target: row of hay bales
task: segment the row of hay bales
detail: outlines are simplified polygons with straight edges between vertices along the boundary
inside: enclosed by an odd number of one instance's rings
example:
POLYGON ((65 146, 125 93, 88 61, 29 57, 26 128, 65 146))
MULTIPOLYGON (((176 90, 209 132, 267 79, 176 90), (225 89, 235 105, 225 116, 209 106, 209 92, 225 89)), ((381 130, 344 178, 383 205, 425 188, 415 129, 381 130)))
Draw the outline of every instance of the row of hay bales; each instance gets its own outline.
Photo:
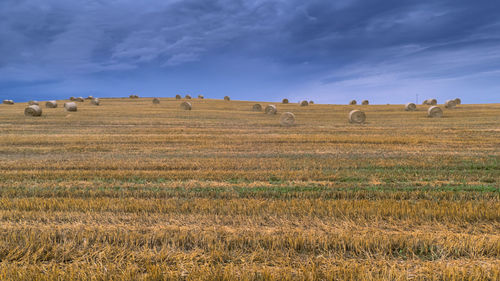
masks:
POLYGON ((69 99, 70 101, 79 102, 83 102, 86 100, 82 97, 70 97, 69 99))
MULTIPOLYGON (((352 123, 364 123, 366 119, 365 113, 359 110, 352 110, 349 114, 349 121, 352 123)), ((283 112, 280 117, 280 124, 284 126, 291 126, 295 124, 295 115, 290 112, 283 112)), ((273 115, 277 114, 277 107, 274 105, 267 105, 264 109, 264 113, 269 115, 273 115)), ((262 111, 262 104, 255 104, 251 107, 253 111, 260 112, 262 111)))
MULTIPOLYGON (((444 107, 448 109, 452 109, 456 108, 457 104, 455 100, 447 100, 444 105, 444 107)), ((407 103, 405 106, 405 111, 416 111, 417 109, 417 107, 415 103, 407 103)), ((435 106, 437 105, 432 105, 435 106)))
MULTIPOLYGON (((363 111, 355 109, 349 112, 348 119, 350 123, 355 123, 360 124, 366 122, 366 115, 363 111)), ((437 106, 431 106, 427 111, 428 117, 434 118, 438 118, 443 116, 443 112, 441 108, 437 106)), ((295 121, 295 117, 292 113, 286 112, 286 118, 283 114, 281 119, 288 120, 287 122, 281 121, 282 125, 293 125, 295 121)), ((273 115, 277 113, 277 109, 275 105, 267 105, 264 110, 264 113, 267 114, 273 115)), ((413 103, 409 103, 405 105, 405 110, 412 111, 416 110, 416 105, 413 103)), ((262 104, 255 104, 251 107, 253 111, 260 112, 262 111, 262 104)))
MULTIPOLYGON (((299 101, 299 104, 302 106, 307 106, 310 104, 314 104, 314 101, 310 101, 302 100, 304 101, 299 101)), ((154 104, 159 104, 160 102, 159 98, 154 98, 153 101, 154 104)), ((184 100, 185 99, 192 99, 192 96, 188 94, 184 96, 184 100)), ((181 95, 177 94, 174 98, 179 100, 183 98, 181 95)), ((282 101, 283 104, 289 104, 289 100, 285 98, 282 101)), ((224 99, 226 101, 231 101, 231 98, 228 96, 224 96, 223 100, 224 99)), ((198 95, 198 99, 204 99, 204 96, 202 95, 198 95)))
MULTIPOLYGON (((309 101, 303 100, 305 101, 299 101, 299 104, 302 106, 306 106, 310 104, 314 104, 314 101, 309 101)), ((283 104, 289 104, 289 100, 286 98, 285 97, 282 101, 283 104)), ((226 101, 231 101, 231 98, 228 96, 224 96, 223 100, 224 99, 226 101)), ((184 96, 184 99, 192 99, 191 94, 190 96, 189 94, 184 96)), ((152 102, 156 104, 159 103, 159 99, 157 98, 155 98, 152 102)), ((182 99, 182 96, 178 94, 174 97, 179 100, 182 99)), ((198 99, 204 99, 204 96, 202 95, 198 95, 198 99)))
MULTIPOLYGON (((357 101, 355 100, 351 100, 349 103, 349 105, 357 105, 357 101)), ((369 105, 369 101, 367 100, 363 100, 361 103, 361 105, 369 105)))
MULTIPOLYGON (((450 108, 461 104, 461 100, 460 98, 456 98, 452 100, 447 100, 445 103, 445 107, 448 103, 450 108)), ((437 99, 431 98, 433 99, 428 99, 424 100, 422 104, 425 105, 437 105, 437 99)))
MULTIPOLYGON (((32 104, 34 105, 29 105, 27 106, 29 107, 25 108, 24 115, 27 116, 37 117, 42 115, 42 108, 37 104, 32 104)), ((66 102, 68 103, 64 103, 64 109, 67 111, 77 111, 77 106, 75 102, 66 102)), ((58 106, 56 101, 49 101, 47 102, 46 103, 46 107, 49 108, 57 108, 58 106)))
MULTIPOLYGON (((432 105, 427 109, 427 113, 428 117, 435 118, 439 118, 443 116, 443 111, 440 107, 436 105, 432 105)), ((455 100, 449 100, 445 102, 444 107, 448 109, 453 109, 457 106, 455 100)), ((416 111, 417 109, 416 104, 412 103, 407 103, 405 106, 405 111, 416 111)))
MULTIPOLYGON (((307 106, 311 104, 314 104, 314 101, 310 100, 312 101, 303 100, 301 101, 300 101, 297 103, 301 106, 307 106)), ((282 99, 282 104, 289 104, 289 100, 287 98, 283 98, 285 99, 282 99)))
MULTIPOLYGON (((30 116, 41 116, 42 111, 37 101, 29 101, 28 106, 25 110, 25 115, 30 116)), ((359 110, 354 110, 349 113, 349 121, 352 123, 363 123, 366 119, 365 113, 359 110)), ((428 110, 428 117, 442 117, 443 113, 442 109, 436 106, 431 106, 428 110)), ((445 106, 447 108, 452 108, 456 107, 457 102, 461 104, 461 100, 458 98, 456 99, 446 101, 445 106)), ((76 102, 64 103, 64 108, 68 111, 77 111, 76 102)), ((277 109, 275 105, 269 105, 263 110, 267 114, 277 114, 277 109)), ((412 111, 416 110, 416 105, 413 103, 409 103, 405 105, 405 111, 412 111)), ((185 110, 192 110, 192 104, 188 102, 184 102, 179 106, 185 110)), ((57 101, 49 101, 45 103, 47 108, 57 108, 57 101)), ((99 99, 90 96, 86 99, 91 99, 91 104, 96 105, 100 105, 99 99)), ((262 106, 259 104, 255 104, 252 109, 254 111, 262 111, 262 106)), ((81 102, 83 102, 84 98, 77 98, 71 97, 70 100, 81 102)), ((290 120, 295 118, 293 113, 289 113, 293 115, 287 115, 288 117, 283 119, 290 120)), ((153 98, 153 104, 159 104, 160 100, 157 98, 153 98)), ((5 99, 4 104, 13 104, 13 101, 5 99)), ((301 106, 305 106, 310 103, 306 101, 300 102, 301 106)), ((286 104, 289 100, 285 99, 282 102, 286 104)), ((224 100, 228 101, 230 100, 227 95, 224 100)), ((433 103, 435 99, 428 100, 433 103)), ((289 121, 281 123, 291 123, 289 121)))
MULTIPOLYGON (((280 124, 284 126, 290 126, 294 125, 295 121, 295 115, 290 112, 286 112, 281 114, 280 119, 280 124)), ((265 114, 271 115, 275 115, 277 113, 277 109, 275 105, 268 105, 264 110, 265 114)), ((192 105, 189 101, 185 101, 180 104, 180 108, 184 110, 192 110, 192 105)), ((262 106, 259 104, 255 104, 252 109, 254 111, 262 111, 262 106)))
MULTIPOLYGON (((40 106, 38 101, 30 101, 28 102, 28 106, 29 107, 25 108, 24 115, 29 116, 37 117, 42 115, 42 109, 40 106)), ((69 99, 74 101, 64 103, 63 108, 67 111, 72 112, 76 112, 77 110, 77 103, 75 102, 82 102, 82 99, 78 98, 74 98, 72 97, 69 99)), ((45 106, 47 108, 57 108, 58 104, 56 100, 46 101, 45 106)), ((90 96, 86 99, 90 99, 90 103, 93 105, 99 106, 100 104, 100 100, 91 96, 90 96)))
MULTIPOLYGON (((192 96, 188 94, 183 97, 186 99, 192 99, 192 96)), ((182 99, 182 96, 178 94, 174 97, 177 99, 182 99)), ((200 94, 196 97, 199 99, 204 99, 204 96, 200 94)))
MULTIPOLYGON (((295 115, 291 112, 285 112, 281 114, 280 119, 280 124, 284 126, 291 126, 295 124, 295 115)), ((267 105, 264 109, 264 113, 268 115, 276 115, 278 111, 276 105, 267 105)), ((252 111, 258 112, 262 112, 263 108, 261 104, 254 104, 252 107, 252 111)))
MULTIPOLYGON (((355 123, 360 124, 365 122, 366 120, 366 115, 363 111, 359 110, 352 110, 349 114, 349 122, 351 123, 355 123)), ((443 116, 443 112, 441 108, 437 106, 432 106, 428 108, 427 112, 427 116, 433 118, 439 118, 443 116)))

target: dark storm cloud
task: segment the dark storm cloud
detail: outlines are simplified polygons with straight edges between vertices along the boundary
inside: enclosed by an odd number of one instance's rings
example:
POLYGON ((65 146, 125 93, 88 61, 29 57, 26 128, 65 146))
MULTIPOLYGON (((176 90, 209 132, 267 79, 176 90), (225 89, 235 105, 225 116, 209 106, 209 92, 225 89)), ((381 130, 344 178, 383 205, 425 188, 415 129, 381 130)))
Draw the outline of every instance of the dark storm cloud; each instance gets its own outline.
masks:
MULTIPOLYGON (((394 80, 409 79, 449 79, 472 76, 484 73, 490 75, 500 68, 500 35, 499 4, 494 1, 362 1, 346 0, 342 1, 222 0, 148 1, 116 0, 112 1, 16 0, 2 0, 0 6, 0 95, 10 95, 19 90, 23 82, 30 90, 42 93, 72 91, 72 81, 82 86, 88 84, 98 88, 106 84, 107 79, 127 78, 127 88, 140 83, 132 77, 148 77, 156 87, 168 91, 179 91, 176 87, 162 85, 159 81, 170 78, 172 86, 177 81, 201 81, 209 76, 212 82, 203 84, 205 88, 220 89, 222 84, 230 85, 212 72, 215 67, 220 73, 243 73, 240 78, 235 76, 232 91, 258 83, 264 88, 295 86, 296 91, 330 91, 320 85, 333 85, 333 90, 352 89, 352 85, 390 85, 394 80), (262 73, 267 73, 275 82, 266 79, 262 73), (55 81, 61 82, 60 87, 54 87, 55 81)), ((325 101, 336 100, 326 96, 325 101)), ((254 98, 261 98, 257 92, 254 98)))

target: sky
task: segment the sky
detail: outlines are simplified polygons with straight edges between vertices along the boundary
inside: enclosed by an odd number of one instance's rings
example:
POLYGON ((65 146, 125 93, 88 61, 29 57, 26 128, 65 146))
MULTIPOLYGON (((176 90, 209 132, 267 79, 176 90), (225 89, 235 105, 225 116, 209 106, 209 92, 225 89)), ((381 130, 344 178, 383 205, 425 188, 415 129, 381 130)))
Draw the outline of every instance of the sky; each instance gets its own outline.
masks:
POLYGON ((321 103, 345 104, 352 99, 367 99, 376 104, 397 104, 432 98, 442 101, 458 97, 465 103, 483 103, 500 102, 500 1, 492 0, 419 0, 309 0, 143 0, 0 0, 0 99, 12 99, 16 101, 62 99, 72 96, 123 97, 132 94, 146 97, 171 97, 177 94, 203 95, 207 98, 221 98, 228 95, 237 100, 278 101, 285 97, 295 101, 306 99, 321 103))

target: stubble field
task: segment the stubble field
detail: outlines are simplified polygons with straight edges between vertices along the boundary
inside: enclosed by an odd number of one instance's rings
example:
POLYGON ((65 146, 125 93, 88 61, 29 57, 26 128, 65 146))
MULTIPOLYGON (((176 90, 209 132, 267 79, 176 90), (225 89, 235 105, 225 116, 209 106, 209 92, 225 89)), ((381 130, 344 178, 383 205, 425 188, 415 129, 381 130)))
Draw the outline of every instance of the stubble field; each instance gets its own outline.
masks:
POLYGON ((444 109, 444 118, 435 119, 426 117, 427 106, 417 105, 417 112, 405 112, 402 105, 313 105, 302 107, 295 103, 285 105, 277 103, 278 115, 271 116, 252 111, 253 102, 192 99, 193 111, 180 110, 178 100, 163 98, 157 106, 148 99, 101 99, 101 107, 79 102, 77 112, 65 112, 61 101, 56 109, 43 108, 43 116, 36 118, 22 115, 26 104, 0 105, 0 280, 354 280, 500 280, 500 104, 460 105, 454 110, 444 109), (347 115, 352 108, 366 111, 367 123, 360 125, 348 124, 347 115), (279 124, 279 113, 291 111, 297 118, 295 127, 284 127, 279 124))

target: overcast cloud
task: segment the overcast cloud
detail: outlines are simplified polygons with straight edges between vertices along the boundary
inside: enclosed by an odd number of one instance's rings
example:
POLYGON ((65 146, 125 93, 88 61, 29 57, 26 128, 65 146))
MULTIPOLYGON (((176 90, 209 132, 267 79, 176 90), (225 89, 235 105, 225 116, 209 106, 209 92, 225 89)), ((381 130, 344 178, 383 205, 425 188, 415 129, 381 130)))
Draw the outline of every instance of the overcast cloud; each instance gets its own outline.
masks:
POLYGON ((421 98, 434 97, 441 99, 460 97, 466 102, 500 102, 500 2, 448 0, 424 1, 368 0, 321 1, 273 0, 198 0, 176 1, 91 0, 81 1, 53 0, 1 0, 0 5, 0 98, 10 98, 21 101, 33 99, 66 98, 71 95, 124 96, 134 93, 144 96, 173 96, 178 93, 203 94, 208 97, 220 98, 227 94, 236 99, 259 100, 279 100, 284 97, 295 99, 307 98, 327 103, 345 103, 353 97, 370 99, 375 103, 402 103, 414 100, 417 93, 421 98))

